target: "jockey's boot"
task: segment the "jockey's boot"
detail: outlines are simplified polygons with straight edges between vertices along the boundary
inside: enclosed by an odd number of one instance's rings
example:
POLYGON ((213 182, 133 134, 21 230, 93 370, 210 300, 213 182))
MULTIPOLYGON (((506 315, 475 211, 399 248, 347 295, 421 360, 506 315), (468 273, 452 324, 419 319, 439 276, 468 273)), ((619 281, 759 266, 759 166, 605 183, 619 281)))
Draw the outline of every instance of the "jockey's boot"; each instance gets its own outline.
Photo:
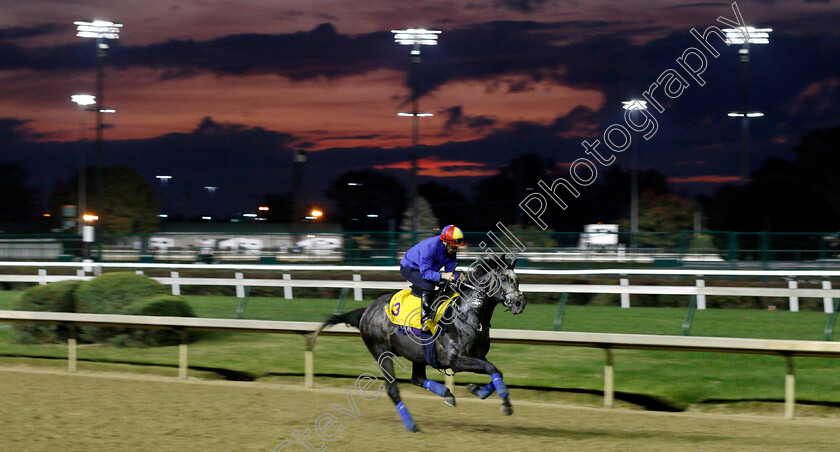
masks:
POLYGON ((433 319, 433 312, 432 305, 434 293, 429 291, 424 291, 421 295, 421 330, 424 332, 430 332, 430 329, 426 322, 433 319))

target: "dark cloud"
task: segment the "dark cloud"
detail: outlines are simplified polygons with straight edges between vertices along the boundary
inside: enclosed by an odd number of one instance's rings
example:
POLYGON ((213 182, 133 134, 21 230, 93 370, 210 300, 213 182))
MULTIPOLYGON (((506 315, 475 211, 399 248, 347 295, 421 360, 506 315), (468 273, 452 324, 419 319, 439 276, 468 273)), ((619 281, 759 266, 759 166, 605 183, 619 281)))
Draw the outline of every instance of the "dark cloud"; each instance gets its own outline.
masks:
POLYGON ((38 37, 55 33, 65 32, 69 33, 73 28, 73 26, 68 24, 48 23, 46 24, 42 24, 31 27, 13 27, 0 29, 0 40, 12 40, 17 39, 38 37))
POLYGON ((497 121, 493 118, 485 115, 471 116, 464 115, 462 106, 452 106, 439 113, 446 117, 443 127, 444 131, 448 131, 458 127, 465 127, 472 130, 483 131, 497 124, 497 121))
POLYGON ((498 0, 493 4, 497 7, 508 9, 522 13, 532 13, 540 9, 547 4, 553 4, 556 2, 549 0, 498 0))

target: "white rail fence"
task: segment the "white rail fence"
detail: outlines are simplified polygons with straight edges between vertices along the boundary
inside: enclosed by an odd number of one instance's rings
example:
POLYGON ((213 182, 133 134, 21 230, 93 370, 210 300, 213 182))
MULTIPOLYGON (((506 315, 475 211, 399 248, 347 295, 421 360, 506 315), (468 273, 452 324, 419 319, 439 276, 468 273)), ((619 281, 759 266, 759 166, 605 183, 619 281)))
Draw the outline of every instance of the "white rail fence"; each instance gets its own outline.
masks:
MULTIPOLYGON (((787 297, 790 311, 798 312, 800 298, 822 298, 824 312, 831 313, 834 307, 833 298, 840 298, 840 289, 833 289, 830 278, 840 277, 840 271, 810 270, 721 270, 645 269, 547 270, 523 268, 516 271, 521 275, 564 276, 614 276, 619 284, 521 284, 520 289, 527 293, 590 293, 619 294, 621 306, 628 309, 631 305, 631 295, 648 294, 697 296, 697 309, 706 309, 706 296, 787 297), (775 282, 787 281, 787 287, 745 287, 707 286, 705 278, 718 276, 741 277, 763 277, 775 282), (648 278, 655 277, 679 276, 692 280, 693 285, 631 285, 631 276, 648 278), (803 280, 820 283, 820 288, 803 288, 798 285, 803 280)), ((399 268, 395 266, 282 265, 244 265, 100 263, 4 262, 0 267, 17 267, 37 269, 37 274, 0 274, 0 282, 20 282, 44 284, 67 279, 89 280, 106 270, 133 270, 139 273, 150 270, 169 270, 169 277, 154 277, 157 281, 170 286, 173 294, 180 295, 182 286, 235 286, 237 297, 245 297, 245 287, 283 287, 286 300, 293 298, 293 288, 352 288, 355 300, 363 300, 365 289, 392 290, 405 288, 408 283, 401 281, 375 281, 363 279, 363 272, 398 272, 399 268), (352 279, 292 279, 292 271, 339 271, 352 273, 352 279), (180 271, 205 270, 230 271, 233 277, 181 277, 180 271), (76 268, 76 275, 48 274, 48 269, 76 268), (272 274, 273 278, 244 278, 246 271, 272 274)))
MULTIPOLYGON (((794 357, 840 357, 840 343, 833 342, 673 336, 566 332, 498 329, 490 331, 491 341, 495 343, 527 344, 598 348, 604 350, 604 407, 611 408, 614 403, 614 385, 613 350, 622 349, 757 354, 780 356, 786 359, 784 415, 786 419, 794 419, 795 397, 794 357)), ((187 331, 214 331, 301 334, 306 339, 304 385, 312 389, 314 380, 314 342, 309 335, 319 327, 317 322, 292 322, 226 319, 142 316, 17 311, 0 311, 0 322, 55 324, 68 325, 70 333, 68 343, 68 372, 77 371, 76 334, 79 326, 106 326, 144 328, 171 329, 183 332, 179 352, 179 378, 187 379, 188 359, 187 331)), ((356 336, 359 330, 343 325, 335 325, 323 331, 322 335, 356 336)), ((447 379, 447 386, 453 388, 455 380, 447 379)))

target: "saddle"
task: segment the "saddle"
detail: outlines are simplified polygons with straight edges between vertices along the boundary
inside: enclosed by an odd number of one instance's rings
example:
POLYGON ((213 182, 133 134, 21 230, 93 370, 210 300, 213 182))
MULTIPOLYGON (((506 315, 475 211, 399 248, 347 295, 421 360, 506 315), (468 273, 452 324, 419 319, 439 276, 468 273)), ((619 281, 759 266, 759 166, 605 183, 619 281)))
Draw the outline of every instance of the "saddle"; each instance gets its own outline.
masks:
MULTIPOLYGON (((395 294, 391 299, 386 309, 388 319, 394 324, 403 328, 409 332, 419 336, 419 333, 422 328, 421 321, 422 310, 420 297, 413 295, 411 289, 403 289, 395 294)), ((433 335, 438 327, 438 323, 445 315, 446 311, 458 297, 457 293, 440 303, 437 308, 432 320, 428 321, 429 330, 433 335)))

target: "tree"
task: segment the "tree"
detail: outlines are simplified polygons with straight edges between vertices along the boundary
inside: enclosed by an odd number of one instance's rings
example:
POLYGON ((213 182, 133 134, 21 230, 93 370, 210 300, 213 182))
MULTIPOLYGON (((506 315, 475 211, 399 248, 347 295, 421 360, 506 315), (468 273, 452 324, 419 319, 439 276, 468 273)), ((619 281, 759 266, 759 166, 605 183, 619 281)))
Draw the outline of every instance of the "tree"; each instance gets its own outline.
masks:
MULTIPOLYGON (((641 234, 637 237, 637 243, 641 246, 651 246, 665 248, 672 248, 680 244, 680 232, 691 229, 693 220, 694 208, 694 202, 669 193, 658 194, 652 189, 648 189, 639 196, 639 206, 638 229, 641 234), (646 234, 656 232, 665 234, 646 234)), ((630 228, 629 219, 623 219, 620 223, 620 230, 628 231, 630 228)))
POLYGON ((406 249, 422 238, 426 238, 431 233, 438 233, 440 226, 438 220, 434 214, 431 206, 425 198, 418 196, 417 201, 417 210, 418 218, 417 225, 418 229, 416 238, 412 233, 412 210, 410 207, 405 210, 402 221, 400 224, 400 246, 406 249))
POLYGON ((32 218, 39 206, 39 195, 37 190, 27 187, 26 183, 27 177, 27 172, 22 166, 10 163, 0 163, 0 207, 0 221, 26 221, 32 218))
POLYGON ((483 179, 474 186, 474 198, 473 207, 479 222, 478 226, 482 229, 486 229, 500 221, 507 225, 522 223, 529 221, 518 206, 521 201, 527 196, 527 188, 534 188, 539 180, 544 180, 548 178, 547 174, 553 166, 552 162, 545 160, 537 154, 529 153, 517 157, 511 160, 509 164, 501 168, 498 174, 483 179))
POLYGON ((749 182, 741 186, 724 186, 704 202, 709 228, 719 230, 748 231, 768 230, 796 232, 819 231, 833 231, 840 228, 840 181, 835 174, 840 166, 840 156, 837 151, 840 146, 840 127, 809 132, 794 149, 795 157, 792 161, 774 157, 768 159, 752 173, 749 182))
POLYGON ((394 177, 372 170, 366 169, 344 173, 330 183, 329 187, 325 191, 326 196, 334 202, 337 211, 335 216, 346 230, 354 230, 383 231, 389 229, 389 220, 398 221, 406 205, 406 191, 400 183, 394 177))
MULTIPOLYGON (((95 167, 87 167, 86 172, 86 188, 87 210, 98 215, 100 219, 98 225, 106 233, 149 233, 157 231, 159 208, 158 191, 137 170, 127 167, 102 167, 102 200, 96 199, 96 180, 97 172, 95 167)), ((78 204, 78 180, 76 174, 66 183, 58 184, 50 202, 52 211, 57 214, 63 204, 78 204)), ((53 217, 60 218, 59 214, 53 217)))
POLYGON ((434 181, 430 181, 418 186, 418 194, 430 204, 435 216, 441 221, 447 224, 453 224, 457 225, 463 229, 473 227, 474 223, 474 217, 470 203, 466 197, 458 191, 434 181))

